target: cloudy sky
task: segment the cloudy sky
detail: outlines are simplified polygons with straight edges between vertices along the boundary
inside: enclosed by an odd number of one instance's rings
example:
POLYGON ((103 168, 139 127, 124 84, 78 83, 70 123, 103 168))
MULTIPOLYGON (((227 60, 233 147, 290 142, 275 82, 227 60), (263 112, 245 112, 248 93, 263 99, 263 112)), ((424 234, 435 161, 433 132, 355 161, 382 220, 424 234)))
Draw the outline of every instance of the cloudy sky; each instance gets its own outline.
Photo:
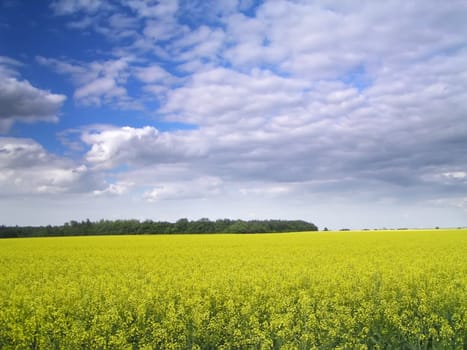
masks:
POLYGON ((40 1, 0 0, 0 224, 17 225, 61 224, 69 220, 133 218, 171 221, 181 218, 304 219, 334 229, 343 228, 467 226, 467 4, 465 0, 314 1, 188 0, 173 1, 115 0, 64 0, 40 1))

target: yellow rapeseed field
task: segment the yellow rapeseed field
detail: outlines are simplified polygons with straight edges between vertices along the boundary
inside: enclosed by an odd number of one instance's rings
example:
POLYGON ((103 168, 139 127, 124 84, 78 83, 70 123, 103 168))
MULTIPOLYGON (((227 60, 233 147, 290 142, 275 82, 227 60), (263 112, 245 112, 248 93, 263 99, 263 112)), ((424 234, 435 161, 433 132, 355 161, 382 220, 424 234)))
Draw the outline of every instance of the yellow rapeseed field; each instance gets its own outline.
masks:
POLYGON ((285 234, 125 236, 8 239, 0 240, 0 349, 389 349, 464 349, 467 339, 467 230, 433 230, 419 231, 318 232, 285 234))

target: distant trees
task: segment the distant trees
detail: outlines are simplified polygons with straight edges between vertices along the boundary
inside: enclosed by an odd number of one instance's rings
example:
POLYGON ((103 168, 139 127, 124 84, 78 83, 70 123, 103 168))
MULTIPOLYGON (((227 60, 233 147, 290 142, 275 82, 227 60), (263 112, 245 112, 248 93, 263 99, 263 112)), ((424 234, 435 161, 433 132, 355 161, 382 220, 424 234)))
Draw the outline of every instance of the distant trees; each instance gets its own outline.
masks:
POLYGON ((28 226, 24 227, 16 226, 0 226, 0 237, 4 238, 11 237, 65 236, 84 235, 108 235, 131 234, 171 234, 178 233, 183 234, 206 233, 255 233, 278 232, 318 231, 318 229, 314 224, 300 220, 252 220, 248 221, 240 220, 221 219, 214 221, 204 218, 192 221, 182 218, 174 223, 148 220, 141 222, 137 220, 101 220, 96 222, 92 222, 88 219, 80 222, 73 220, 60 226, 42 226, 36 227, 28 226))

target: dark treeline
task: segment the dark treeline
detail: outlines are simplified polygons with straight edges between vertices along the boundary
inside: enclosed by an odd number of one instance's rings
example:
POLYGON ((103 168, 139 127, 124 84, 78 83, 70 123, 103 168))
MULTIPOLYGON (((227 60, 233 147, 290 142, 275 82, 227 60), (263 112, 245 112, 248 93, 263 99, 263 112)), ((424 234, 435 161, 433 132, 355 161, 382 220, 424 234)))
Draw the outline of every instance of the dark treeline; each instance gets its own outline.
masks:
POLYGON ((207 219, 203 219, 192 221, 185 219, 181 219, 174 223, 148 220, 144 221, 132 220, 101 220, 97 222, 85 221, 71 221, 60 226, 0 226, 0 237, 4 238, 23 237, 58 236, 95 235, 143 234, 181 234, 204 233, 256 233, 279 232, 318 231, 318 229, 314 224, 300 220, 252 220, 248 221, 240 220, 221 219, 214 221, 207 219))

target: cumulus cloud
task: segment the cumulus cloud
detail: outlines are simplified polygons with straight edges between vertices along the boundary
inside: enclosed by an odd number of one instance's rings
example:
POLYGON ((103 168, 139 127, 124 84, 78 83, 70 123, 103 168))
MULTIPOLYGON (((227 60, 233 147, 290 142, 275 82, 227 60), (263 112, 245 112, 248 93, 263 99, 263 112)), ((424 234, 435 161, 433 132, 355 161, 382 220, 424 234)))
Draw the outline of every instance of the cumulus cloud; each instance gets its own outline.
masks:
POLYGON ((153 127, 147 126, 142 128, 124 127, 119 128, 110 126, 106 127, 92 128, 84 131, 82 135, 82 140, 86 145, 90 146, 90 150, 86 153, 85 158, 89 163, 97 167, 110 168, 123 164, 139 165, 172 163, 195 158, 200 156, 206 152, 204 144, 189 132, 170 133, 166 132, 161 132, 153 127), (193 144, 189 141, 195 141, 193 144))
POLYGON ((99 106, 103 104, 111 104, 122 109, 137 109, 141 108, 140 104, 129 97, 125 85, 129 75, 129 62, 133 59, 130 57, 123 57, 114 60, 100 61, 96 61, 87 63, 61 60, 39 56, 35 59, 41 64, 50 67, 59 73, 69 75, 76 88, 73 96, 76 101, 84 105, 92 105, 99 106))
POLYGON ((76 192, 86 192, 91 188, 100 184, 84 164, 76 164, 69 160, 55 156, 49 153, 38 143, 30 139, 20 138, 0 137, 0 174, 0 187, 2 196, 15 195, 21 194, 28 195, 53 194, 76 192))
POLYGON ((76 100, 81 101, 86 104, 100 105, 102 97, 108 101, 122 97, 126 96, 126 89, 122 87, 117 85, 116 81, 111 77, 101 77, 103 78, 98 78, 80 87, 75 91, 74 96, 76 100))
MULTIPOLYGON (((392 204, 412 200, 429 203, 456 203, 466 198, 467 130, 466 115, 467 95, 466 4, 462 1, 443 3, 428 1, 422 3, 393 0, 384 3, 328 1, 266 1, 258 3, 247 1, 161 1, 93 2, 89 0, 63 0, 52 3, 56 15, 69 15, 76 28, 90 28, 110 39, 114 46, 112 57, 89 62, 39 57, 39 62, 69 76, 75 86, 74 98, 79 104, 134 109, 148 102, 133 95, 130 86, 138 84, 139 92, 151 94, 151 108, 157 105, 151 116, 160 121, 194 126, 183 130, 156 128, 148 117, 146 127, 125 126, 97 125, 79 129, 86 171, 112 175, 103 186, 93 190, 98 197, 136 193, 155 204, 168 199, 219 198, 221 193, 229 198, 289 199, 333 197, 336 201, 354 199, 392 204)), ((20 85, 13 60, 0 65, 0 72, 20 85)), ((25 161, 17 153, 16 162, 25 161)))
POLYGON ((165 40, 177 35, 181 28, 175 19, 175 15, 178 9, 178 5, 177 1, 143 1, 135 0, 115 2, 109 1, 81 0, 55 0, 50 6, 55 15, 61 16, 68 15, 72 15, 75 19, 67 24, 69 28, 76 29, 92 28, 97 32, 111 39, 124 39, 138 36, 137 30, 141 27, 137 20, 142 20, 146 21, 143 27, 144 33, 156 41, 165 40))
POLYGON ((58 115, 61 107, 66 98, 64 95, 51 93, 50 91, 42 90, 33 86, 26 80, 19 80, 19 74, 16 69, 22 65, 18 61, 5 57, 0 57, 0 132, 7 132, 14 122, 28 122, 30 123, 40 121, 54 122, 58 121, 58 115))
POLYGON ((277 115, 283 114, 285 110, 300 109, 303 91, 309 86, 308 82, 298 79, 283 78, 268 71, 260 70, 255 70, 248 75, 224 68, 216 68, 193 74, 189 82, 182 87, 172 90, 168 95, 167 102, 160 111, 166 113, 170 119, 203 125, 211 124, 236 123, 241 127, 243 121, 250 123, 260 122, 277 115))
MULTIPOLYGON (((456 10, 451 6, 429 2, 423 7, 392 0, 383 6, 369 3, 279 1, 261 3, 249 14, 241 12, 252 5, 229 1, 221 12, 213 3, 204 10, 215 26, 203 24, 190 28, 177 20, 189 14, 197 16, 192 3, 148 3, 136 0, 125 5, 142 20, 138 35, 141 46, 163 61, 171 60, 185 76, 181 80, 160 65, 144 59, 131 68, 132 61, 95 62, 85 68, 55 64, 57 68, 79 77, 89 75, 79 83, 74 98, 98 102, 122 98, 127 74, 132 74, 146 86, 142 89, 163 97, 157 112, 167 120, 197 125, 195 130, 161 132, 155 128, 109 127, 83 133, 82 141, 90 148, 84 158, 94 167, 110 168, 125 164, 147 167, 163 164, 183 164, 198 177, 212 176, 244 183, 258 183, 262 180, 272 192, 288 195, 300 188, 306 191, 344 191, 348 188, 373 189, 386 187, 385 193, 418 187, 445 190, 446 174, 462 173, 465 156, 459 151, 465 129, 466 76, 458 73, 466 69, 466 53, 462 48, 467 27, 458 14, 467 9, 460 2, 456 10), (108 72, 103 69, 107 65, 116 67, 108 72), (166 19, 171 24, 160 29, 166 19)), ((251 188, 239 186, 246 193, 254 193, 251 188)))
POLYGON ((136 77, 140 80, 145 83, 157 83, 165 85, 171 85, 179 81, 178 79, 164 69, 158 65, 153 65, 145 67, 139 67, 135 68, 136 73, 136 77))
POLYGON ((4 56, 0 56, 0 76, 5 77, 14 77, 19 76, 19 74, 16 69, 22 66, 21 62, 18 61, 9 57, 4 56))
POLYGON ((213 61, 218 61, 220 57, 219 57, 225 43, 225 34, 223 30, 219 28, 211 28, 203 25, 196 29, 173 41, 167 48, 171 55, 176 61, 183 62, 193 62, 201 59, 213 61))
POLYGON ((239 13, 231 15, 226 21, 231 45, 226 52, 226 56, 234 64, 240 66, 256 66, 260 64, 272 64, 280 70, 312 79, 323 79, 336 78, 362 64, 370 70, 381 63, 395 65, 425 58, 433 52, 461 47, 464 41, 463 36, 467 30, 465 23, 461 23, 461 13, 466 11, 466 6, 460 2, 453 6, 432 1, 425 2, 425 6, 417 6, 415 2, 389 1, 383 5, 369 2, 294 2, 281 0, 266 2, 258 8, 254 17, 249 17, 239 13))

